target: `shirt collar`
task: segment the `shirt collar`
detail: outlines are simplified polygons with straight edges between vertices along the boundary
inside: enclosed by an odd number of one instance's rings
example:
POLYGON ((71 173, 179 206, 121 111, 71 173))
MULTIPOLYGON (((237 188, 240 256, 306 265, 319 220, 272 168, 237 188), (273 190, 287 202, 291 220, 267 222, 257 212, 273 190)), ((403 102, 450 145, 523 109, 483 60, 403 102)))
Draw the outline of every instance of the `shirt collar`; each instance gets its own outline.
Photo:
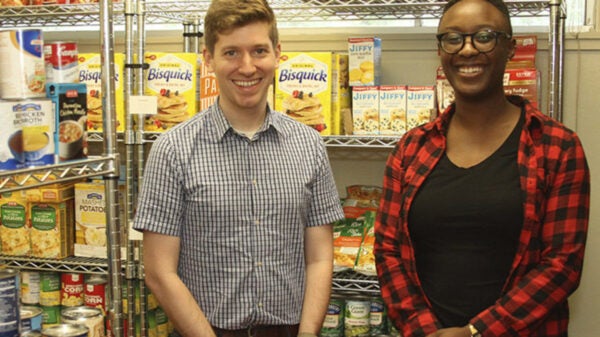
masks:
MULTIPOLYGON (((209 114, 214 124, 215 136, 216 140, 220 141, 229 133, 235 132, 229 121, 225 117, 223 112, 219 105, 219 97, 217 101, 209 108, 207 113, 209 114)), ((277 132, 277 134, 282 135, 283 128, 280 114, 271 109, 272 108, 267 104, 267 111, 265 121, 256 133, 256 135, 273 130, 277 132)))

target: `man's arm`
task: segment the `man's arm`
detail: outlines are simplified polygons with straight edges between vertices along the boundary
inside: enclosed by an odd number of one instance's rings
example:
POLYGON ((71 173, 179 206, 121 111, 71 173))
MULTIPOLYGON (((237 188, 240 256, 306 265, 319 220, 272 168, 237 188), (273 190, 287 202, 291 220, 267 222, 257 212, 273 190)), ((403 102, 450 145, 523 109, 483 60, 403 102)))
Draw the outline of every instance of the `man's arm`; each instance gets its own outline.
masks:
POLYGON ((320 331, 330 298, 333 267, 333 234, 331 225, 309 227, 305 229, 305 248, 304 248, 306 264, 306 289, 300 323, 299 332, 317 335, 320 331))
POLYGON ((183 283, 176 272, 179 258, 180 238, 146 231, 143 236, 144 252, 143 251, 146 284, 155 296, 179 334, 185 337, 216 337, 210 324, 187 287, 183 283))

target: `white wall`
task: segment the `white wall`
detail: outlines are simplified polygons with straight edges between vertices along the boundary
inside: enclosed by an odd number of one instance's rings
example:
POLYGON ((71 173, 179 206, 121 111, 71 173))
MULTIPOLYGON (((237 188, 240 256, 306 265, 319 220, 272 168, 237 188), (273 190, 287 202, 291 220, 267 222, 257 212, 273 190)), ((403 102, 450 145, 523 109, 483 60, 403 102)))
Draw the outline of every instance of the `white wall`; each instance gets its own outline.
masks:
MULTIPOLYGON (((600 321, 597 316, 600 311, 600 288, 594 283, 600 280, 600 187, 600 115, 600 96, 598 89, 600 82, 600 33, 582 33, 578 36, 568 35, 565 46, 564 87, 564 123, 578 133, 584 145, 592 175, 592 201, 590 225, 583 277, 579 290, 574 294, 571 301, 572 313, 570 337, 597 337, 600 332, 600 321)), ((383 84, 433 85, 435 78, 435 70, 438 64, 435 41, 433 33, 414 33, 407 29, 402 30, 390 28, 354 31, 346 29, 313 31, 302 29, 282 31, 282 46, 284 50, 321 51, 345 51, 347 37, 377 35, 382 37, 383 55, 382 60, 383 84)), ((366 149, 358 151, 354 149, 331 149, 329 153, 340 193, 345 196, 344 187, 353 184, 367 184, 380 185, 386 156, 389 150, 366 149)), ((182 40, 180 32, 151 31, 146 34, 148 50, 182 51, 182 40)), ((537 67, 541 70, 543 89, 542 109, 546 108, 548 67, 547 35, 541 34, 538 41, 537 67)), ((55 36, 56 40, 75 39, 79 44, 81 52, 97 51, 97 33, 90 32, 69 36, 63 32, 55 36)), ((122 41, 122 33, 116 33, 117 41, 122 41)), ((122 51, 122 46, 117 42, 116 51, 122 51)), ((52 34, 46 34, 45 38, 52 39, 52 34)))

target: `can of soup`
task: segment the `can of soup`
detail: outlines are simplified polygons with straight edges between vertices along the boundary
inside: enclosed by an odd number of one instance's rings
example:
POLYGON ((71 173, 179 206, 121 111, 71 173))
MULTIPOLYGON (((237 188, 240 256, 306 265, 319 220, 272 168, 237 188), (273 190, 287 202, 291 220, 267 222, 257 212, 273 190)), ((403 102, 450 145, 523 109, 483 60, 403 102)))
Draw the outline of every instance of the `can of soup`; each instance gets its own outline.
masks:
POLYGON ((17 270, 10 268, 0 269, 0 336, 5 337, 19 337, 19 322, 20 318, 19 305, 19 273, 17 270))
POLYGON ((21 306, 20 311, 20 315, 21 321, 20 325, 22 333, 27 331, 36 330, 41 330, 42 326, 43 311, 40 307, 32 306, 21 306))
POLYGON ((63 310, 61 315, 63 323, 80 324, 86 326, 88 330, 89 337, 105 337, 105 333, 104 318, 101 310, 97 308, 92 308, 85 306, 67 308, 63 310))
POLYGON ((31 305, 35 305, 39 304, 40 294, 40 273, 35 271, 21 271, 21 303, 31 305))
POLYGON ((43 337, 88 337, 88 329, 86 326, 79 324, 59 324, 45 328, 41 332, 43 337))
POLYGON ((0 98, 5 99, 19 99, 45 96, 45 85, 46 81, 43 52, 43 44, 42 31, 39 29, 15 29, 0 31, 0 75, 0 98))
POLYGON ((44 46, 44 57, 47 83, 72 83, 79 82, 78 50, 76 42, 64 41, 56 41, 54 42, 47 42, 44 46))

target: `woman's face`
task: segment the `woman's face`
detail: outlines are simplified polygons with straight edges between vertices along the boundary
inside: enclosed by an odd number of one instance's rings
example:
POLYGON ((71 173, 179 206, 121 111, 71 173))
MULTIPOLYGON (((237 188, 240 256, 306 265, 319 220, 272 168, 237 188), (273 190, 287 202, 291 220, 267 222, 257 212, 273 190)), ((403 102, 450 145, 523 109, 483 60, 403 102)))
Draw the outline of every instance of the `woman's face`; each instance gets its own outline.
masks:
MULTIPOLYGON (((455 54, 449 54, 438 46, 438 51, 445 74, 454 89, 456 100, 466 99, 471 100, 480 100, 491 96, 504 95, 503 80, 506 63, 514 52, 514 44, 511 38, 502 35, 497 38, 497 43, 493 50, 486 52, 481 52, 474 47, 471 37, 465 37, 463 48, 455 54)), ((503 14, 495 7, 485 0, 461 0, 452 7, 443 15, 438 28, 438 34, 453 32, 467 34, 475 33, 482 30, 488 30, 509 33, 509 24, 503 14)))

